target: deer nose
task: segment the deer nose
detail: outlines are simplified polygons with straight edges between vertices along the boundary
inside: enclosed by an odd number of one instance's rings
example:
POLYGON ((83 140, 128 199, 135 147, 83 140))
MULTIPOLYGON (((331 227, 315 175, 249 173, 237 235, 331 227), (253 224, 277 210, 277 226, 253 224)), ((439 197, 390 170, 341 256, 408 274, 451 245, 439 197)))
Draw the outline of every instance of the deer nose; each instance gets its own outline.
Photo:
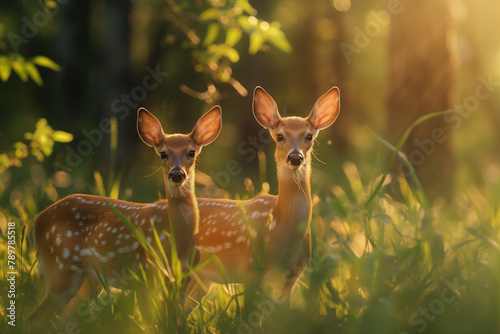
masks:
POLYGON ((303 161, 303 155, 299 152, 291 152, 287 157, 287 163, 289 163, 294 166, 299 166, 303 161))
POLYGON ((169 174, 169 180, 170 180, 176 183, 179 183, 186 179, 186 175, 184 171, 180 169, 172 169, 169 174))

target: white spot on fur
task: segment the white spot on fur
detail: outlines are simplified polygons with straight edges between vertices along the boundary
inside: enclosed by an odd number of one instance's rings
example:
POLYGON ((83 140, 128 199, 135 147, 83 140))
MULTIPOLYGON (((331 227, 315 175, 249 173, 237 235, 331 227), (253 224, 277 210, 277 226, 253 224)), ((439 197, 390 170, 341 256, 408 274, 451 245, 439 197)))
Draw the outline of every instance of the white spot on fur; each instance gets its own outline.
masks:
POLYGON ((125 253, 130 251, 130 247, 124 247, 120 248, 116 251, 121 254, 124 253, 125 253))
POLYGON ((80 252, 80 256, 91 255, 91 251, 88 249, 82 249, 80 252))
POLYGON ((276 220, 273 219, 270 225, 270 230, 273 230, 276 226, 276 220))
POLYGON ((68 248, 64 248, 63 251, 62 255, 64 259, 68 259, 70 254, 69 251, 69 249, 68 248))

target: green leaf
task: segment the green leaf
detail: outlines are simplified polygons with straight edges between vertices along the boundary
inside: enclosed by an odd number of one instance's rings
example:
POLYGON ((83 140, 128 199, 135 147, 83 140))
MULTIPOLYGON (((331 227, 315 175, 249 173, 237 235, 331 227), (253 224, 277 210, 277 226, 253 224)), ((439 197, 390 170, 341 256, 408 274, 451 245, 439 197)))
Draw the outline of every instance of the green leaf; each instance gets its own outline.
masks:
POLYGON ((254 27, 249 21, 248 17, 243 15, 236 17, 236 22, 244 31, 248 32, 248 31, 253 29, 254 27))
POLYGON ((70 133, 63 131, 54 131, 53 136, 53 140, 59 142, 66 142, 64 143, 71 142, 73 139, 73 135, 70 133))
POLYGON ((4 83, 5 82, 9 79, 11 72, 12 69, 11 68, 9 60, 8 61, 7 57, 0 57, 0 81, 1 79, 4 83))
POLYGON ((200 14, 199 19, 202 21, 207 21, 211 20, 218 19, 219 15, 217 9, 213 8, 209 8, 200 14))
POLYGON ((211 45, 216 39, 218 37, 219 31, 220 29, 218 24, 217 23, 213 23, 208 26, 207 33, 205 39, 203 43, 206 46, 211 45))
POLYGON ((292 50, 292 48, 286 37, 284 33, 280 28, 280 26, 277 22, 273 22, 269 27, 269 30, 267 31, 268 37, 269 42, 279 49, 289 54, 292 50))
POLYGON ((61 67, 50 59, 44 56, 37 56, 31 59, 31 61, 36 65, 51 69, 58 72, 61 70, 61 67))
POLYGON ((46 0, 45 3, 45 4, 48 8, 53 9, 57 7, 57 2, 52 0, 46 0))
POLYGON ((24 62, 18 61, 20 60, 14 60, 16 61, 12 61, 12 68, 20 78, 21 80, 25 82, 28 80, 28 76, 25 71, 24 62))
POLYGON ((250 35, 249 52, 251 55, 256 54, 261 48, 265 41, 263 35, 259 31, 255 31, 250 35))
POLYGON ((225 44, 231 47, 235 45, 241 39, 242 35, 242 30, 238 27, 234 27, 236 28, 229 28, 227 31, 226 35, 226 39, 225 44))
POLYGON ((224 54, 231 62, 235 63, 239 61, 239 56, 238 52, 234 49, 229 47, 229 48, 226 49, 224 54))
POLYGON ((38 86, 43 86, 43 82, 37 69, 33 63, 29 62, 25 63, 25 70, 27 73, 38 86))
POLYGON ((237 0, 236 3, 237 7, 238 6, 247 13, 251 15, 255 15, 257 14, 257 10, 252 7, 248 0, 237 0))
POLYGON ((31 152, 32 155, 35 156, 36 159, 40 162, 44 161, 44 156, 41 150, 37 149, 32 149, 31 152))

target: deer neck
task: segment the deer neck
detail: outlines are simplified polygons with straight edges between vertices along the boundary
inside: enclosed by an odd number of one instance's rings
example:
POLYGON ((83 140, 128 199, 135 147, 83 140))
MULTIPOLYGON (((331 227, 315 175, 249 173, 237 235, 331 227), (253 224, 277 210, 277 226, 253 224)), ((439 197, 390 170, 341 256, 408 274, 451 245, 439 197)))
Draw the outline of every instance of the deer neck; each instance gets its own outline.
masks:
POLYGON ((167 190, 167 197, 169 205, 168 215, 169 219, 175 230, 179 227, 186 229, 193 229, 195 234, 198 233, 199 211, 195 195, 194 182, 194 173, 190 173, 185 183, 182 187, 174 187, 170 185, 167 177, 164 177, 165 182, 165 186, 167 190))
POLYGON ((284 163, 278 165, 278 175, 279 189, 277 203, 273 213, 276 226, 285 229, 291 233, 297 233, 302 234, 309 225, 312 212, 312 203, 310 185, 311 168, 309 155, 307 156, 304 165, 300 168, 296 170, 292 170, 284 163))

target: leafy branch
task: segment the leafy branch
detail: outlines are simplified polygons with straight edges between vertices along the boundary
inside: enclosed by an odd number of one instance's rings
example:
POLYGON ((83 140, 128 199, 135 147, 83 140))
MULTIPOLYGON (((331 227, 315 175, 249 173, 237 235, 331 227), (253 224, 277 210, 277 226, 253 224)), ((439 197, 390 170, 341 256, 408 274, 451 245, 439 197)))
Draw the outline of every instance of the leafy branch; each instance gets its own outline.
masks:
MULTIPOLYGON (((30 78, 39 86, 43 86, 43 81, 38 70, 37 66, 48 68, 55 71, 60 71, 61 69, 59 65, 58 65, 50 59, 44 56, 38 56, 28 59, 17 53, 12 53, 8 55, 0 55, 0 80, 5 83, 10 77, 12 72, 15 72, 23 82, 27 82, 30 78)), ((7 47, 3 40, 5 36, 5 31, 4 33, 5 26, 0 22, 0 50, 5 50, 7 47)))
MULTIPOLYGON (((207 0, 198 8, 189 2, 176 3, 172 0, 166 0, 168 8, 168 18, 182 33, 186 39, 183 47, 191 49, 196 71, 207 75, 213 82, 229 83, 240 95, 244 96, 248 94, 247 90, 233 77, 232 66, 240 60, 240 56, 235 46, 242 40, 243 35, 247 35, 249 39, 248 53, 252 55, 262 51, 270 51, 271 45, 287 53, 291 52, 292 48, 282 30, 279 22, 267 22, 256 17, 258 11, 251 6, 248 0, 229 0, 225 1, 207 0)), ((181 89, 186 93, 200 99, 208 101, 217 97, 217 91, 214 83, 207 83, 207 92, 199 93, 183 85, 181 89)))
POLYGON ((11 151, 0 154, 0 174, 12 166, 22 167, 22 160, 29 156, 31 153, 39 162, 44 161, 44 158, 50 156, 53 151, 54 142, 69 142, 73 140, 73 135, 67 132, 54 130, 47 122, 47 120, 42 118, 37 121, 35 131, 32 133, 28 132, 24 134, 24 138, 28 141, 26 142, 18 141, 13 144, 13 150, 11 151))
POLYGON ((51 69, 55 71, 60 71, 61 67, 45 56, 37 56, 30 59, 25 59, 21 54, 13 54, 6 56, 0 56, 0 80, 5 83, 10 77, 13 70, 23 82, 27 82, 30 78, 39 86, 43 86, 43 82, 39 72, 35 65, 51 69))

